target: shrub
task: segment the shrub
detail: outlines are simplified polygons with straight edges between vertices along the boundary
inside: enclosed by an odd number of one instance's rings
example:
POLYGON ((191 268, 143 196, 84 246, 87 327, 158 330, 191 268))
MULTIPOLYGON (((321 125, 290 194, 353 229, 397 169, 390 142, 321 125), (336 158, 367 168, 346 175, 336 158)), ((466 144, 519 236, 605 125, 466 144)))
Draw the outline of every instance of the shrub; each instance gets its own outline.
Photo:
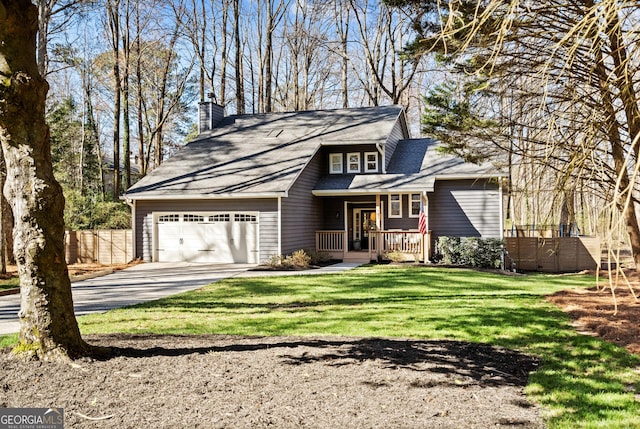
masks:
POLYGON ((298 268, 305 268, 309 266, 311 262, 312 258, 302 249, 296 251, 290 256, 285 259, 289 259, 292 266, 298 268))
POLYGON ((310 264, 312 259, 303 249, 296 251, 291 255, 285 257, 281 255, 271 255, 268 262, 265 264, 270 267, 280 269, 307 268, 310 264))
POLYGON ((311 250, 304 250, 311 259, 309 263, 313 265, 322 264, 328 263, 330 260, 331 262, 331 257, 329 253, 323 252, 318 252, 311 250))
POLYGON ((436 256, 442 262, 448 264, 463 265, 482 268, 499 268, 501 265, 503 246, 503 242, 499 239, 489 238, 485 239, 476 237, 461 238, 457 237, 439 237, 436 246, 436 256))
POLYGON ((398 263, 404 262, 404 255, 401 251, 393 250, 395 251, 388 252, 385 254, 385 258, 391 261, 391 262, 398 263))
POLYGON ((266 265, 273 268, 278 268, 282 265, 283 257, 280 255, 274 254, 269 257, 269 259, 267 263, 266 261, 266 265))

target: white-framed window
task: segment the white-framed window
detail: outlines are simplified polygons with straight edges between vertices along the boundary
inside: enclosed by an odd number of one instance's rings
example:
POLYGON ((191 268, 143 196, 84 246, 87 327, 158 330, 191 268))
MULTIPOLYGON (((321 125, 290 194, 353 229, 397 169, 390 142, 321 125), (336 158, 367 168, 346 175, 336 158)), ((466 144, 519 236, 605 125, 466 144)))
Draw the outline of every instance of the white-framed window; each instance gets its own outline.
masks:
POLYGON ((358 152, 354 153, 348 153, 347 156, 348 163, 347 164, 347 172, 350 173, 360 173, 361 168, 360 159, 360 154, 361 153, 358 152))
POLYGON ((255 215, 239 214, 235 214, 233 219, 237 222, 256 222, 257 218, 255 215))
POLYGON ((166 214, 168 215, 163 215, 159 216, 158 221, 159 222, 179 222, 179 219, 180 215, 178 214, 166 214))
POLYGON ((226 213, 227 214, 216 214, 209 217, 210 222, 229 222, 230 220, 230 214, 226 213))
POLYGON ((365 158, 365 172, 377 172, 378 170, 378 152, 367 152, 364 154, 365 158))
POLYGON ((409 217, 412 218, 418 218, 420 213, 421 194, 410 194, 409 200, 410 210, 409 217))
POLYGON ((200 223, 204 222, 204 216, 193 214, 184 214, 183 219, 184 222, 195 222, 200 223))
POLYGON ((334 153, 329 155, 330 170, 330 174, 342 174, 343 172, 343 154, 341 153, 334 153))
POLYGON ((402 218, 402 194, 389 194, 389 210, 388 214, 389 218, 402 218))

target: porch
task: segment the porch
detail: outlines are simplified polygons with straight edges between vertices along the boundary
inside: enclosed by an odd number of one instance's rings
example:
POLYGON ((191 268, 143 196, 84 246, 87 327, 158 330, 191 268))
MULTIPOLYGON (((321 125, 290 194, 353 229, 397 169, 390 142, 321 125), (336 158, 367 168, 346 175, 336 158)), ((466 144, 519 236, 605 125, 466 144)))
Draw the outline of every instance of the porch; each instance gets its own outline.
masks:
POLYGON ((404 261, 428 261, 431 255, 430 236, 430 231, 423 235, 418 230, 396 231, 387 231, 383 230, 371 231, 363 239, 350 242, 348 231, 338 230, 316 231, 316 252, 325 254, 334 259, 340 259, 345 261, 368 262, 380 258, 389 260, 388 253, 398 253, 404 261))

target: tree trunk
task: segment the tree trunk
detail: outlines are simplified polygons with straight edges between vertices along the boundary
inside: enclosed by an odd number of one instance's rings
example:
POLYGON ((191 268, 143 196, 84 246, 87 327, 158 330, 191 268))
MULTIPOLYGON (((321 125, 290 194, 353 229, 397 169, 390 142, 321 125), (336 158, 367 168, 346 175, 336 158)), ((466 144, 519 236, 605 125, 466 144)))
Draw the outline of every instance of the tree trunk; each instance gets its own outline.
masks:
POLYGON ((125 24, 122 33, 122 38, 124 61, 123 67, 122 84, 123 138, 123 152, 124 186, 126 190, 131 186, 130 139, 130 120, 129 97, 130 60, 131 45, 130 44, 130 11, 129 0, 127 0, 125 6, 125 24))
POLYGON ((241 115, 245 113, 245 108, 244 85, 242 45, 240 35, 240 5, 239 0, 234 0, 234 27, 235 53, 235 66, 236 96, 237 114, 241 115))
POLYGON ((48 45, 48 33, 49 35, 48 27, 51 16, 51 9, 53 5, 48 1, 39 0, 41 1, 37 1, 38 11, 38 23, 39 23, 37 47, 37 61, 39 72, 42 76, 46 76, 48 69, 48 53, 47 49, 48 45))
POLYGON ((136 101, 137 103, 137 118, 138 140, 138 164, 140 177, 145 177, 148 164, 145 161, 145 135, 143 123, 143 116, 142 69, 141 34, 140 15, 140 3, 138 0, 136 3, 136 70, 135 70, 137 85, 136 101))
POLYGON ((120 195, 121 182, 120 177, 120 134, 121 87, 119 41, 120 23, 120 11, 119 0, 114 0, 106 5, 109 18, 109 27, 111 34, 114 59, 113 69, 114 79, 114 112, 113 135, 113 200, 117 201, 120 195))
MULTIPOLYGON (((7 274, 6 254, 5 250, 6 246, 5 238, 6 234, 4 216, 4 197, 0 194, 0 273, 7 274)), ((3 189, 6 181, 6 168, 3 155, 0 149, 0 189, 3 189)))
POLYGON ((219 104, 224 107, 226 106, 226 85, 227 55, 227 26, 229 7, 229 1, 225 0, 223 3, 222 27, 221 31, 222 43, 221 52, 220 79, 219 100, 219 104))
POLYGON ((64 252, 64 199, 61 188, 53 175, 48 128, 45 122, 45 102, 48 85, 38 72, 36 61, 36 34, 38 27, 38 9, 28 0, 0 0, 0 139, 7 169, 7 178, 4 191, 13 210, 15 220, 14 235, 14 249, 19 271, 21 289, 20 330, 20 350, 27 351, 43 360, 57 360, 80 356, 89 350, 81 337, 74 314, 70 282, 64 252))

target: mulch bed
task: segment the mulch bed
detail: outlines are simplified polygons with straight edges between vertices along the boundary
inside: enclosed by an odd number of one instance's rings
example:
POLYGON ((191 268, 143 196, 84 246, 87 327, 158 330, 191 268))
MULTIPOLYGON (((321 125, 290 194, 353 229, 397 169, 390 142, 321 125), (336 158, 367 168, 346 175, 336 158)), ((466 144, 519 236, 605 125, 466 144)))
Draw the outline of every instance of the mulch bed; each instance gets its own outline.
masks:
POLYGON ((462 428, 514 427, 521 428, 543 428, 539 410, 522 395, 528 373, 536 368, 537 361, 526 355, 493 346, 450 341, 421 341, 398 339, 371 339, 332 337, 312 338, 300 337, 168 336, 104 335, 87 338, 93 344, 115 348, 111 357, 98 360, 82 359, 71 365, 20 361, 5 353, 0 354, 0 407, 64 407, 66 428, 128 428, 139 427, 172 428, 182 427, 205 428, 307 427, 312 428, 462 428))
MULTIPOLYGON (((523 393, 528 374, 539 364, 533 357, 498 347, 463 342, 331 337, 271 337, 118 335, 88 336, 90 344, 113 348, 109 356, 96 359, 85 358, 70 364, 43 363, 18 360, 6 351, 0 352, 0 407, 64 407, 66 428, 127 428, 140 427, 171 428, 182 427, 205 428, 307 427, 314 428, 478 428, 497 427, 544 428, 539 408, 528 402, 523 393)), ((610 289, 562 291, 547 298, 571 316, 579 332, 600 336, 640 355, 640 307, 623 282, 615 291, 619 310, 615 313, 610 289)), ((637 294, 640 290, 640 276, 631 271, 629 275, 637 294)))
MULTIPOLYGON (((609 285, 609 281, 605 274, 599 280, 599 285, 589 289, 582 289, 561 291, 546 298, 567 313, 572 319, 573 324, 579 332, 590 335, 596 335, 606 340, 624 347, 631 352, 640 355, 640 302, 636 301, 627 283, 620 277, 613 295, 609 285), (614 303, 614 295, 617 303, 617 312, 614 303)), ((626 274, 636 295, 640 298, 640 273, 627 269, 626 274)))

